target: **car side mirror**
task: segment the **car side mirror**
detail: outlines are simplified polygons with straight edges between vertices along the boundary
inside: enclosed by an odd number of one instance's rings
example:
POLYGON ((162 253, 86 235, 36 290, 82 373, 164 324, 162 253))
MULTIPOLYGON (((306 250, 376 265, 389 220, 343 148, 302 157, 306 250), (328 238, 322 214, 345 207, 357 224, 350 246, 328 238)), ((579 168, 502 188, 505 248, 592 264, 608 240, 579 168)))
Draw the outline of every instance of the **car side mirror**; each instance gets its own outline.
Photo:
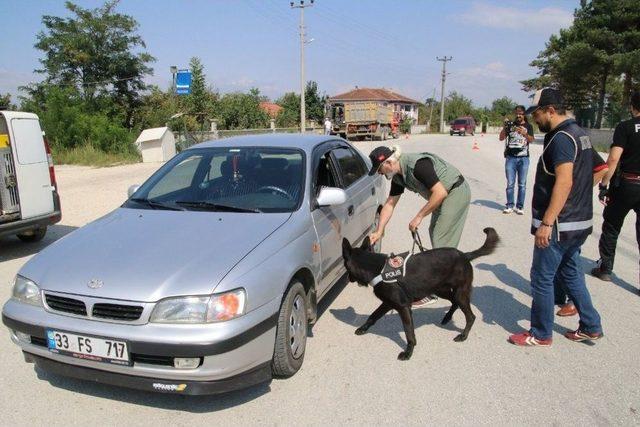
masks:
POLYGON ((140 187, 140 185, 138 184, 134 184, 129 187, 127 193, 129 199, 140 187))
POLYGON ((327 206, 335 206, 340 205, 346 202, 347 198, 346 192, 340 188, 328 187, 322 187, 316 199, 316 206, 320 207, 327 206))

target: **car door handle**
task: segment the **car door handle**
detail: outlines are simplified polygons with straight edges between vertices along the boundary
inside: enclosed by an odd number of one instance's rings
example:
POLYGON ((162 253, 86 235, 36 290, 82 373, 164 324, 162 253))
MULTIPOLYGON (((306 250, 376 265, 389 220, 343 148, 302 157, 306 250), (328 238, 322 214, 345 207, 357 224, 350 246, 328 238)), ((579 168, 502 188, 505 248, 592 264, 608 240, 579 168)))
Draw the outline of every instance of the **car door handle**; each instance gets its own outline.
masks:
POLYGON ((375 187, 372 187, 371 190, 371 195, 375 195, 375 187))
POLYGON ((348 208, 348 215, 351 216, 354 214, 354 206, 352 205, 351 204, 348 208))

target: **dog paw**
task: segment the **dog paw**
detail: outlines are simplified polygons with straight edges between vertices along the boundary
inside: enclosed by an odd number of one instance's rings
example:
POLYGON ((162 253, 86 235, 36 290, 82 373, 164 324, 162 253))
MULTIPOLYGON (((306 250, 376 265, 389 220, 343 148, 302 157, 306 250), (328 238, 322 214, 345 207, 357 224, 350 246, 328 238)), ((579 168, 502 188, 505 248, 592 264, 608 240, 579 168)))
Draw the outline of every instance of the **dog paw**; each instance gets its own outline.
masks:
POLYGON ((458 334, 453 340, 456 342, 461 342, 466 340, 467 338, 468 337, 463 334, 458 334))
POLYGON ((412 352, 402 351, 404 352, 399 353, 397 359, 403 361, 409 360, 411 358, 412 354, 412 352))
POLYGON ((361 328, 356 329, 355 334, 358 335, 362 335, 366 333, 367 332, 367 328, 359 327, 361 328))

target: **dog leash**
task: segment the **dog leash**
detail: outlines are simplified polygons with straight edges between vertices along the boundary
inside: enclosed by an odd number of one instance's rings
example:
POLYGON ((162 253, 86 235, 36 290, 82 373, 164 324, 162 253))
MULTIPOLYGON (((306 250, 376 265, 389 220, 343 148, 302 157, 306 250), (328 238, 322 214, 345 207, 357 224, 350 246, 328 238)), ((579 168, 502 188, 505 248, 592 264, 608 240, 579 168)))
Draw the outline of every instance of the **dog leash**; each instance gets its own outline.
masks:
POLYGON ((417 230, 411 232, 413 240, 412 251, 411 249, 411 254, 413 254, 415 250, 415 248, 417 245, 421 252, 427 251, 426 250, 421 243, 421 239, 419 234, 417 230))

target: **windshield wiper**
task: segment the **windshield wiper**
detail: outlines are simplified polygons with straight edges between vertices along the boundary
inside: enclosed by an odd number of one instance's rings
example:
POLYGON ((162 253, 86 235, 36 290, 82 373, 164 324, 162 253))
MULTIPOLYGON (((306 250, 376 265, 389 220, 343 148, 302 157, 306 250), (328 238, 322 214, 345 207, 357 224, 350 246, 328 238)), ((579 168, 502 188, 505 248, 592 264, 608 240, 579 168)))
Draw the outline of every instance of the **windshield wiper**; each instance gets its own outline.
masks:
POLYGON ((161 209, 179 211, 183 211, 184 209, 177 206, 174 206, 155 201, 148 199, 137 198, 133 198, 129 200, 142 204, 145 204, 155 209, 161 209))
POLYGON ((254 209, 213 203, 205 201, 177 201, 175 203, 181 206, 206 210, 217 211, 241 212, 258 213, 263 212, 259 209, 254 209))

